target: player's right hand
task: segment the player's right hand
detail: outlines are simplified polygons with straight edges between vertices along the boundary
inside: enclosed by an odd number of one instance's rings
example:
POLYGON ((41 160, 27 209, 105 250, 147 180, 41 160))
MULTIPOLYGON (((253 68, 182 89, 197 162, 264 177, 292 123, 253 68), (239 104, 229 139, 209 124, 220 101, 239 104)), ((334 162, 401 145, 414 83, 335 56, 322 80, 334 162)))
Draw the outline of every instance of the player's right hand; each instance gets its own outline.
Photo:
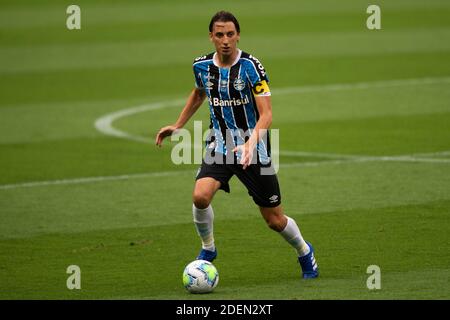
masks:
POLYGON ((156 139, 156 145, 160 147, 162 146, 162 142, 164 139, 165 138, 172 135, 177 129, 177 127, 172 125, 171 125, 169 126, 168 126, 161 128, 157 134, 156 139))

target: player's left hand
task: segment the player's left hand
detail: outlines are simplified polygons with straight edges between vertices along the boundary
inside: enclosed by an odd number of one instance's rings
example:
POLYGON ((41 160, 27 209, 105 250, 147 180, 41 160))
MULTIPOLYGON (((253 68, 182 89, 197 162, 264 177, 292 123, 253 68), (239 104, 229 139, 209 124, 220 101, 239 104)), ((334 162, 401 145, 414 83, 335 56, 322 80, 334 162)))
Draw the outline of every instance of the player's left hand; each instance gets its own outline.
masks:
POLYGON ((177 127, 173 125, 171 125, 161 128, 157 134, 155 141, 156 145, 160 147, 162 146, 162 141, 167 137, 173 134, 177 129, 177 127))
POLYGON ((240 152, 241 153, 241 157, 240 164, 243 165, 243 169, 245 170, 252 162, 253 157, 253 153, 254 147, 250 146, 248 142, 244 143, 246 144, 236 146, 232 151, 236 153, 240 152))

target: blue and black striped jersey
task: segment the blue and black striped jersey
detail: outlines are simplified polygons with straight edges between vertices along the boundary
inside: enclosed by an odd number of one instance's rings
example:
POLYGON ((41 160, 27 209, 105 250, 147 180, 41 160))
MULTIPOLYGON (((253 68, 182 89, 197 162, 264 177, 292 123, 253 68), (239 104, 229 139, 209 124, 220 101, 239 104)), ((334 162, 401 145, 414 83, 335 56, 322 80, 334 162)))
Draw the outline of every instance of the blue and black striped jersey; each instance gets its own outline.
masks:
MULTIPOLYGON (((260 61, 252 55, 239 50, 238 56, 230 68, 221 68, 215 62, 215 52, 195 59, 193 65, 196 87, 204 89, 209 103, 210 115, 210 128, 212 129, 215 152, 227 154, 227 145, 224 137, 228 137, 232 134, 231 138, 235 145, 240 145, 246 142, 259 119, 259 115, 254 96, 271 94, 268 86, 269 81, 265 70, 260 61)), ((259 142, 257 148, 260 163, 268 163, 270 159, 270 141, 268 136, 259 142)))

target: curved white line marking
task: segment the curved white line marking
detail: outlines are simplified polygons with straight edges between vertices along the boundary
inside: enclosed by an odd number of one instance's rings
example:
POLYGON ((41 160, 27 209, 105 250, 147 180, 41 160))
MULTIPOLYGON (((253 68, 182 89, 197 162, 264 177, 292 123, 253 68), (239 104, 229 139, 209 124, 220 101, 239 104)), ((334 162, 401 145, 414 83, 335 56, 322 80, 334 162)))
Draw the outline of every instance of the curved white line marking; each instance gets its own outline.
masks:
MULTIPOLYGON (((283 94, 303 93, 321 91, 335 91, 352 90, 356 89, 360 90, 373 88, 394 87, 399 86, 422 85, 441 83, 450 83, 450 77, 438 77, 436 78, 420 78, 378 81, 370 82, 348 83, 324 85, 290 87, 272 90, 274 93, 283 94)), ((153 143, 147 138, 131 134, 113 127, 112 123, 116 120, 121 118, 143 112, 173 107, 179 107, 184 104, 186 100, 180 99, 162 102, 152 103, 120 110, 116 112, 105 115, 99 118, 95 122, 95 128, 100 132, 107 135, 145 143, 153 143)), ((330 157, 339 158, 353 158, 359 156, 343 155, 335 155, 329 154, 330 157)), ((280 151, 280 154, 286 153, 287 154, 296 151, 280 151)), ((310 153, 312 157, 315 153, 310 153)))
POLYGON ((170 100, 172 101, 154 103, 143 105, 125 109, 120 110, 116 112, 108 114, 99 118, 95 122, 95 128, 102 133, 106 135, 122 138, 145 143, 149 143, 149 139, 140 136, 132 135, 124 131, 115 128, 111 125, 115 120, 135 114, 152 110, 155 110, 172 107, 176 107, 185 102, 182 100, 170 100))

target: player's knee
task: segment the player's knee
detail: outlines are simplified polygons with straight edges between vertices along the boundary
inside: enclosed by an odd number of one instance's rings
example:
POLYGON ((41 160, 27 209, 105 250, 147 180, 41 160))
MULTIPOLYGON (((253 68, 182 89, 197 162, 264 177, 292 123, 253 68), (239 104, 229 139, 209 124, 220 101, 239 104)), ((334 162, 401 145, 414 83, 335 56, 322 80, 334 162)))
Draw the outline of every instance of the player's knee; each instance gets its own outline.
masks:
POLYGON ((204 209, 208 207, 211 201, 209 196, 208 195, 204 193, 194 192, 193 197, 193 202, 196 208, 203 209, 204 209))

